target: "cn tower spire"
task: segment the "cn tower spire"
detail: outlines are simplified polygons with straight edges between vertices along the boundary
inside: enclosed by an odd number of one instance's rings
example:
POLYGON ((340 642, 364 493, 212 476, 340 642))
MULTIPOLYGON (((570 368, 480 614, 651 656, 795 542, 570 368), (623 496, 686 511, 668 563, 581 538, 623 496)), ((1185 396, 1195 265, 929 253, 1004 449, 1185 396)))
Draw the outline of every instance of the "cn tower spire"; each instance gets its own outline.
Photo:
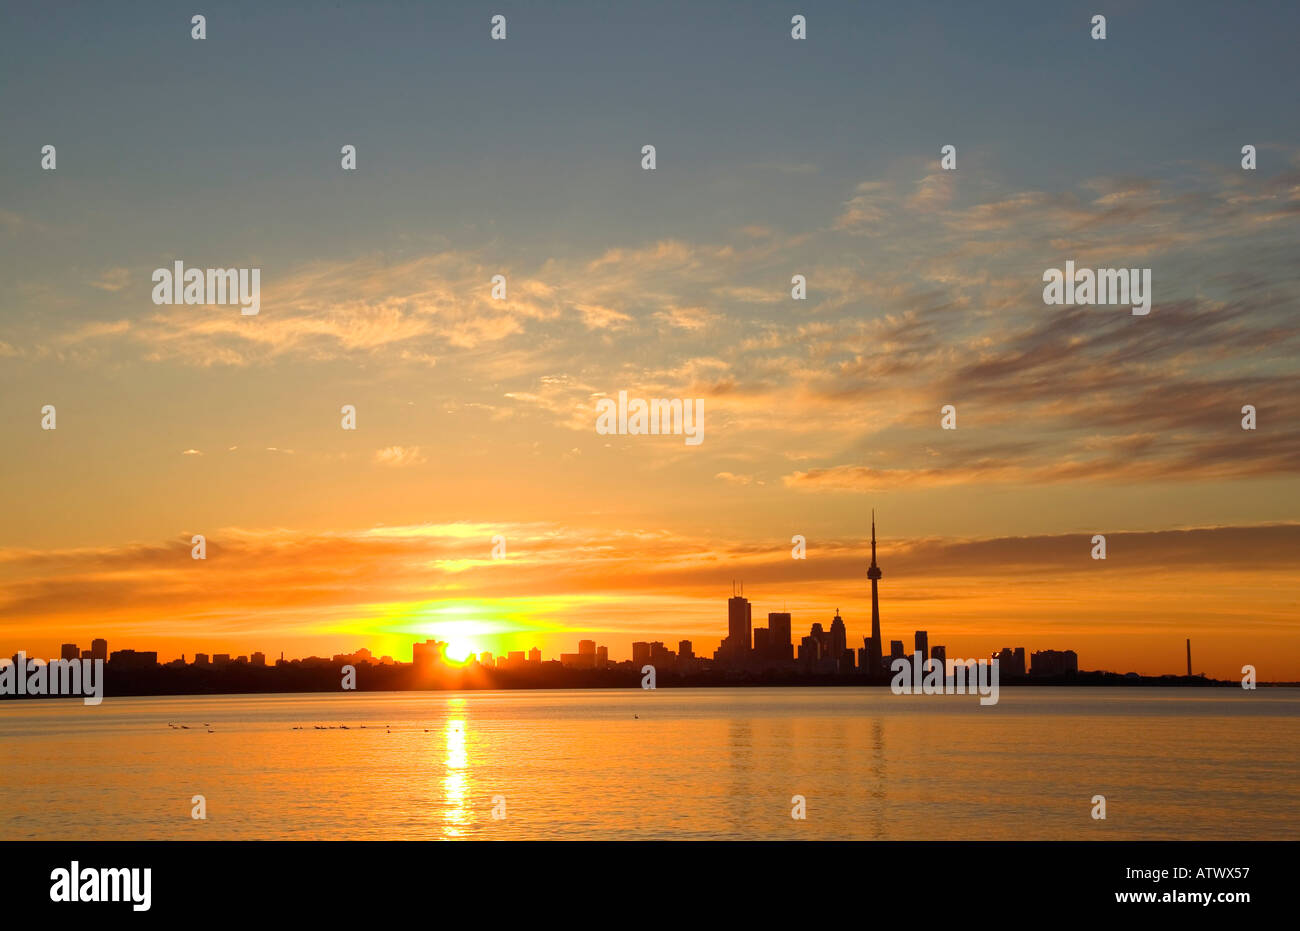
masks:
POLYGON ((876 562, 876 547, 875 516, 873 507, 872 514, 872 555, 868 575, 871 582, 872 596, 872 617, 871 638, 868 644, 868 675, 875 677, 880 675, 882 671, 883 646, 880 625, 878 598, 878 581, 881 577, 882 573, 876 562))

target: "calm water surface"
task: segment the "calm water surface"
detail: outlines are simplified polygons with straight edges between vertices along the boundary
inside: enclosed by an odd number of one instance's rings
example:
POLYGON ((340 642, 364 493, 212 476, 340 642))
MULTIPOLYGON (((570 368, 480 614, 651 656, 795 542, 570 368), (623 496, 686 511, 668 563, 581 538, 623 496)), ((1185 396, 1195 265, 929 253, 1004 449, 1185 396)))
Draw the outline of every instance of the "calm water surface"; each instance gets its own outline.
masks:
POLYGON ((896 696, 881 688, 747 689, 374 693, 110 699, 96 709, 68 699, 0 703, 0 837, 7 839, 429 839, 443 838, 612 839, 1211 839, 1300 838, 1300 690, 1004 688, 997 706, 981 707, 975 696, 896 696), (191 797, 206 796, 208 820, 191 819, 191 797), (807 798, 807 821, 791 819, 791 796, 807 798), (1092 820, 1090 799, 1106 796, 1108 820, 1092 820), (504 796, 507 818, 492 819, 493 796, 504 796))

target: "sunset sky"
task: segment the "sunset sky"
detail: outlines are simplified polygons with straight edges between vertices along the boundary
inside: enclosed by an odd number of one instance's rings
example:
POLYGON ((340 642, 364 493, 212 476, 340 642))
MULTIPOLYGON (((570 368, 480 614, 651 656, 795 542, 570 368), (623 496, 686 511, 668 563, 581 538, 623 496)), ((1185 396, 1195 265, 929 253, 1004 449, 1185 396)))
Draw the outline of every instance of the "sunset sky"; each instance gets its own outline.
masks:
POLYGON ((743 580, 758 624, 785 606, 799 635, 841 610, 854 646, 869 632, 869 519, 878 511, 883 635, 908 643, 917 628, 954 656, 983 656, 1003 646, 1078 650, 1081 668, 1181 673, 1188 636, 1196 671, 1232 678, 1249 662, 1264 680, 1300 680, 1300 282, 1300 148, 1296 4, 970 4, 647 5, 638 12, 587 2, 508 10, 509 39, 489 41, 489 7, 407 3, 331 7, 206 4, 208 39, 190 39, 190 11, 166 4, 7 8, 0 42, 0 655, 107 636, 111 648, 301 655, 369 648, 407 662, 415 638, 460 639, 492 652, 540 646, 549 658, 591 637, 626 659, 632 640, 689 640, 709 655, 724 632, 732 580, 743 580), (261 267, 261 309, 153 305, 151 272, 179 260, 192 267, 261 267), (1153 308, 1044 306, 1043 271, 1075 264, 1152 269, 1153 308), (704 398, 704 438, 597 435, 595 403, 622 390, 634 397, 704 398), (808 16, 808 41, 790 40, 791 13, 808 16), (1108 39, 1090 40, 1089 19, 1107 13, 1108 39), (940 146, 957 146, 957 171, 940 171, 940 146), (358 171, 340 170, 342 145, 356 145, 358 171), (191 535, 207 535, 208 559, 190 559, 191 535), (942 405, 957 406, 958 430, 940 430, 942 405), (793 274, 807 275, 808 300, 790 299, 793 274), (1258 170, 1241 170, 1242 145, 1257 146, 1258 170), (356 405, 358 430, 340 429, 342 405, 356 405), (1089 558, 1095 533, 1107 535, 1107 561, 1089 558), (490 299, 494 274, 507 275, 508 300, 490 299), (44 144, 57 146, 57 171, 40 170, 44 144), (1240 429, 1244 404, 1258 408, 1258 430, 1240 429), (657 170, 641 170, 642 145, 657 146, 657 170), (791 559, 792 535, 807 537, 807 560, 791 559), (44 404, 57 407, 57 430, 40 429, 44 404))

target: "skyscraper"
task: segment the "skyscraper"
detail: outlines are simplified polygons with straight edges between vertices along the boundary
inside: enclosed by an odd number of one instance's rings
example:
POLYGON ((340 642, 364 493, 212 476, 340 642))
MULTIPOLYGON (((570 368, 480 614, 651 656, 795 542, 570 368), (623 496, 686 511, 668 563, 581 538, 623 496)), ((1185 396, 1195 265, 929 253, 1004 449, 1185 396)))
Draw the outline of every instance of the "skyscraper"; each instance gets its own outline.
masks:
POLYGON ((930 658, 929 654, 928 639, 928 631, 917 630, 914 636, 914 650, 920 653, 922 662, 930 658))
POLYGON ((100 638, 92 639, 91 650, 92 658, 107 660, 108 656, 107 644, 106 639, 100 638))
POLYGON ((820 622, 814 622, 811 626, 809 637, 817 644, 816 651, 816 659, 820 661, 831 657, 830 648, 830 636, 828 632, 824 630, 820 622))
POLYGON ((778 661, 788 663, 793 659, 793 645, 790 613, 782 612, 768 613, 769 644, 772 658, 778 661))
POLYGON ((752 622, 750 602, 742 596, 734 595, 728 600, 728 651, 735 662, 743 662, 748 658, 752 648, 752 622))
POLYGON ((871 638, 868 645, 869 675, 873 676, 879 676, 881 672, 882 646, 878 601, 878 581, 882 575, 881 571, 876 562, 876 542, 874 508, 872 514, 872 555, 871 562, 868 572, 868 577, 871 581, 872 595, 872 625, 871 638))
POLYGON ((831 624, 829 633, 831 654, 838 660, 847 647, 847 637, 845 623, 837 610, 831 624))
POLYGON ((847 646, 847 636, 845 624, 837 609, 831 624, 828 638, 829 642, 828 656, 832 658, 836 666, 836 671, 843 672, 852 666, 852 658, 846 658, 847 646))

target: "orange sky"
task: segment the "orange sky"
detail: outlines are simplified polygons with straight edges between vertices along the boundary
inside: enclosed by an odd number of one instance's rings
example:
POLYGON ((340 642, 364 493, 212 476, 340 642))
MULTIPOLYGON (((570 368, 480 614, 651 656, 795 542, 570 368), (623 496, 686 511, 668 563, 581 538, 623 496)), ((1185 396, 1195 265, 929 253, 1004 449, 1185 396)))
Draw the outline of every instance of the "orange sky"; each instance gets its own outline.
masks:
MULTIPOLYGON (((113 187, 42 178, 54 208, 0 211, 11 286, 0 320, 0 650, 45 652, 105 635, 113 648, 302 655, 368 648, 406 661, 414 638, 459 637, 492 652, 538 645, 551 657, 590 636, 625 658, 634 639, 689 640, 708 655, 723 632, 732 579, 743 579, 758 621, 786 605, 800 633, 841 609, 855 645, 867 631, 869 512, 880 512, 883 633, 906 642, 921 627, 953 657, 1018 646, 1078 650, 1082 668, 1181 673, 1189 635, 1197 671, 1231 679, 1252 663, 1263 680, 1300 680, 1297 596, 1300 560, 1300 327, 1296 317, 1300 152, 1263 144, 1268 169, 1249 173, 1215 155, 1106 173, 1060 166, 1031 180, 988 152, 963 149, 961 171, 939 171, 936 149, 908 148, 877 160, 724 162, 690 176, 633 172, 564 214, 511 202, 519 217, 481 226, 481 199, 453 218, 430 211, 390 229, 341 192, 332 164, 300 182, 315 194, 271 202, 276 220, 251 229, 238 210, 263 209, 224 176, 190 182, 225 213, 172 226, 125 203, 93 213, 82 198, 113 187), (256 265, 263 270, 260 314, 225 306, 153 305, 149 272, 180 257, 192 265, 256 265), (1152 311, 1044 305, 1041 273, 1065 262, 1154 269, 1152 311), (596 404, 623 391, 633 397, 702 400, 704 439, 598 434, 596 404), (370 217, 382 230, 315 239, 370 217), (1108 560, 1090 559, 1092 535, 1108 536, 1108 560), (208 559, 190 559, 191 535, 207 535, 208 559), (807 537, 807 560, 790 558, 792 535, 807 537), (807 300, 791 298, 793 274, 807 276, 807 300), (493 275, 508 278, 507 299, 492 298, 493 275), (57 429, 41 429, 43 406, 57 408, 57 429), (357 408, 357 430, 342 429, 343 406, 357 408), (940 428, 944 405, 956 407, 956 430, 940 428), (506 559, 490 559, 494 535, 507 539, 506 559), (1244 405, 1257 409, 1256 429, 1241 428, 1244 405), (339 215, 309 223, 305 204, 339 215)), ((422 192, 451 167, 431 163, 422 192)), ((389 190, 359 174, 357 190, 389 190)))
MULTIPOLYGON (((710 653, 723 633, 731 578, 743 579, 758 627, 770 611, 791 610, 797 633, 841 610, 854 644, 869 632, 869 587, 865 580, 866 541, 809 538, 806 560, 793 560, 789 543, 777 540, 722 546, 677 533, 575 530, 546 524, 459 524, 377 528, 352 534, 227 531, 209 535, 208 559, 192 560, 188 540, 146 546, 59 551, 4 551, 0 575, 9 597, 3 647, 52 654, 65 639, 85 646, 93 636, 107 636, 112 648, 157 649, 165 657, 198 651, 300 655, 351 651, 363 645, 407 662, 412 641, 431 635, 495 653, 538 645, 548 657, 575 650, 579 638, 593 638, 624 659, 635 639, 692 640, 697 653, 710 653), (506 559, 491 558, 492 535, 506 537, 506 559)), ((1089 536, 1071 535, 962 540, 927 538, 899 541, 882 533, 880 548, 883 635, 911 644, 913 630, 923 629, 952 656, 984 656, 1002 646, 1078 650, 1082 667, 1157 674, 1183 671, 1185 636, 1193 638, 1195 671, 1231 678, 1248 662, 1266 679, 1298 679, 1300 654, 1294 634, 1296 524, 1108 535, 1108 560, 1091 560, 1089 536)))

